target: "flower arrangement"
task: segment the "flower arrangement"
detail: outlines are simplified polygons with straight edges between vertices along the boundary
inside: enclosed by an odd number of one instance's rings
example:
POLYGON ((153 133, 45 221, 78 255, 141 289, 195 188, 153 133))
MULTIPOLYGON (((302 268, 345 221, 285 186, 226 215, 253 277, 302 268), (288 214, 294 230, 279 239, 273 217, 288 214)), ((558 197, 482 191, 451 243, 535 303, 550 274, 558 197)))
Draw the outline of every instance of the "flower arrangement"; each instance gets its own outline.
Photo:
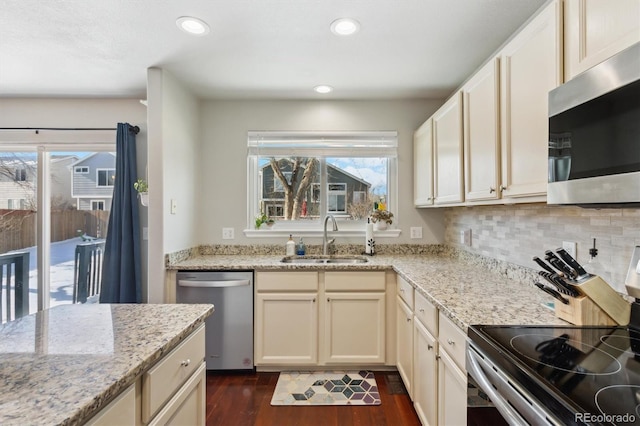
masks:
POLYGON ((393 213, 390 212, 386 210, 375 210, 371 215, 371 220, 374 224, 375 223, 379 221, 381 222, 385 222, 390 225, 392 224, 393 213))

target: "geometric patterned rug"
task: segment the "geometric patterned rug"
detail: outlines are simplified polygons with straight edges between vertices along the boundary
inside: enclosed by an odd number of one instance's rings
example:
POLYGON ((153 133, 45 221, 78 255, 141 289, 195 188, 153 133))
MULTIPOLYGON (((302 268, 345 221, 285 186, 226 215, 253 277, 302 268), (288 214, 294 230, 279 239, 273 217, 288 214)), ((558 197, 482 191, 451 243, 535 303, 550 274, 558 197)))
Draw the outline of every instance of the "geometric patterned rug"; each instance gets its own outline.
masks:
POLYGON ((376 381, 373 372, 367 371, 338 371, 316 372, 303 372, 294 371, 290 372, 281 372, 270 405, 380 405, 381 402, 376 381))

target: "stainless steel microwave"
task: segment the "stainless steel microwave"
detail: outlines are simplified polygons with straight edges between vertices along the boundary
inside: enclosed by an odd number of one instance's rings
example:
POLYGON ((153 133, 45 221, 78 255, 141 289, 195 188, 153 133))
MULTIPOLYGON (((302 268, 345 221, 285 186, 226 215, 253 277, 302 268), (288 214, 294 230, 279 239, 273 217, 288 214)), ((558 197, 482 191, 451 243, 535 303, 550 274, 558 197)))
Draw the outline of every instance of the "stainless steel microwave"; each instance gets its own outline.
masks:
POLYGON ((548 187, 547 204, 574 205, 601 207, 640 206, 640 43, 636 43, 623 51, 577 76, 549 93, 548 187))

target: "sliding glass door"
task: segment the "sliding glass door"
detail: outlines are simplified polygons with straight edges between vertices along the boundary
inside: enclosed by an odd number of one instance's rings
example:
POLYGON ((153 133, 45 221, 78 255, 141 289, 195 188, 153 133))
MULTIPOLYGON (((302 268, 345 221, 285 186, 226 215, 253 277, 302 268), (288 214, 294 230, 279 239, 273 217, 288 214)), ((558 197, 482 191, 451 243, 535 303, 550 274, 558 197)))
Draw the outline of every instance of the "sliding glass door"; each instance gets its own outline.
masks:
POLYGON ((97 146, 77 144, 67 147, 40 145, 28 147, 32 150, 7 149, 0 144, 0 280, 2 284, 0 296, 2 322, 55 305, 97 301, 102 267, 102 257, 115 179, 115 144, 97 146))

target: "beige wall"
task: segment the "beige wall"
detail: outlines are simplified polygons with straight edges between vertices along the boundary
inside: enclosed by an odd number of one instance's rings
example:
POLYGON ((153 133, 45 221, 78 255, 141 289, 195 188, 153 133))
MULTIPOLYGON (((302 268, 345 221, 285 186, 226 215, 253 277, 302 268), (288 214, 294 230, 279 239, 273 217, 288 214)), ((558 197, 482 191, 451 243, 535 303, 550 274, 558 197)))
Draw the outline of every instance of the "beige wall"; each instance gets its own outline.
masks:
MULTIPOLYGON (((413 132, 442 104, 442 100, 366 101, 213 101, 203 101, 201 110, 202 142, 200 157, 201 176, 199 197, 198 242, 202 244, 253 244, 284 243, 283 239, 247 238, 241 231, 247 227, 247 132, 263 130, 397 130, 399 137, 398 175, 399 194, 397 220, 394 225, 401 229, 401 236, 395 240, 387 238, 376 243, 411 243, 422 244, 443 242, 443 212, 438 210, 421 210, 413 208, 413 174, 412 145, 413 132), (411 226, 421 226, 423 230, 423 240, 409 239, 409 231, 411 226), (235 228, 235 240, 222 240, 222 226, 235 228)), ((361 238, 338 238, 337 243, 359 242, 361 238)), ((320 238, 309 238, 310 244, 320 244, 320 238)))
POLYGON ((199 172, 198 165, 200 137, 199 112, 199 100, 183 84, 167 71, 157 68, 149 68, 147 82, 149 133, 148 173, 149 177, 149 270, 148 303, 162 303, 166 301, 164 255, 197 245, 196 213, 198 209, 197 200, 200 196, 198 190, 199 172), (171 212, 172 200, 176 206, 175 214, 171 212))
POLYGON ((626 293, 624 282, 634 246, 640 244, 640 209, 585 209, 577 207, 561 207, 542 204, 532 205, 447 208, 445 213, 446 231, 445 238, 447 244, 479 254, 499 259, 538 270, 541 269, 531 260, 535 255, 543 259, 545 250, 554 250, 562 246, 563 241, 577 242, 577 258, 587 271, 601 276, 613 287, 620 292, 626 293), (473 234, 471 248, 459 244, 459 232, 466 229, 471 229, 473 234), (589 252, 593 242, 595 236, 598 255, 591 264, 589 252))

